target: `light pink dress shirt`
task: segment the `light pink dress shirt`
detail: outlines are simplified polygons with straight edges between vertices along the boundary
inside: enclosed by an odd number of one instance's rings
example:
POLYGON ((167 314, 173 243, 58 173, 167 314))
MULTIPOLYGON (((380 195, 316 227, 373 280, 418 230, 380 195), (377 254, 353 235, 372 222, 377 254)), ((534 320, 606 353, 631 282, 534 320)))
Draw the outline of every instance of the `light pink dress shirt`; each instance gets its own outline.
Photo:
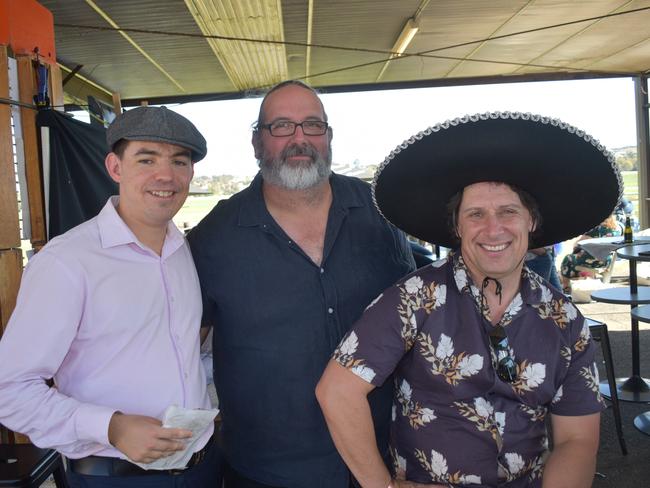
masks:
MULTIPOLYGON (((31 259, 24 272, 15 310, 0 343, 0 422, 12 430, 26 434, 38 446, 55 448, 72 459, 93 455, 125 457, 110 445, 107 438, 109 421, 115 411, 161 418, 165 409, 173 404, 188 408, 210 408, 205 375, 200 359, 199 329, 202 311, 200 288, 193 261, 184 237, 173 224, 169 224, 161 257, 140 243, 116 212, 117 197, 112 197, 96 217, 55 238, 31 259), (55 378, 56 388, 48 388, 44 380, 55 378)), ((212 433, 210 429, 198 445, 204 445, 212 433)))

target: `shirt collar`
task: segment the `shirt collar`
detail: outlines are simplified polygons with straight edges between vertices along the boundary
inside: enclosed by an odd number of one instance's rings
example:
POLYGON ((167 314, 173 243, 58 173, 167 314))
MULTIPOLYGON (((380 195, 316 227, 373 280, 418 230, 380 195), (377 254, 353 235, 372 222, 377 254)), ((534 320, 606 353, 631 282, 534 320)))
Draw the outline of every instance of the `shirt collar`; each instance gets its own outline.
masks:
MULTIPOLYGON (((116 207, 119 202, 119 196, 111 196, 98 215, 97 220, 102 248, 109 248, 122 245, 133 244, 148 252, 152 252, 149 248, 140 242, 132 231, 119 215, 116 209, 116 207)), ((172 253, 182 245, 184 241, 183 235, 171 220, 167 225, 167 231, 162 253, 163 258, 172 253)))
MULTIPOLYGON (((520 289, 513 299, 507 310, 505 315, 514 306, 521 306, 522 303, 531 306, 539 305, 544 294, 550 295, 550 291, 538 275, 530 271, 524 263, 521 274, 520 289)), ((460 294, 466 293, 470 296, 480 312, 481 305, 480 288, 472 280, 466 265, 460 252, 450 251, 448 256, 448 260, 451 264, 455 283, 460 294)))
MULTIPOLYGON (((238 225, 245 227, 258 226, 269 223, 273 220, 268 211, 265 204, 262 191, 262 175, 259 171, 248 188, 245 191, 249 192, 248 198, 243 199, 239 213, 238 225)), ((351 187, 352 183, 346 178, 332 172, 329 180, 332 190, 332 209, 339 209, 345 211, 350 208, 361 207, 365 206, 366 204, 358 193, 351 187)))

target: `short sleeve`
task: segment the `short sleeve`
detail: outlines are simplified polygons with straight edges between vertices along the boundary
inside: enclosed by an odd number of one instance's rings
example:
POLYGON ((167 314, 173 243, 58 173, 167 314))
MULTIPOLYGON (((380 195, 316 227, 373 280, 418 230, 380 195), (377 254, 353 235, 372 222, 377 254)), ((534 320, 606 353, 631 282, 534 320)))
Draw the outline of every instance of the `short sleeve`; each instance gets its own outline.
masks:
POLYGON ((604 410, 604 404, 599 391, 599 379, 597 366, 595 362, 595 346, 587 321, 579 313, 577 318, 571 323, 572 331, 572 342, 567 373, 551 404, 550 412, 557 415, 570 416, 588 415, 604 410))
POLYGON ((333 354, 333 359, 366 381, 379 387, 393 372, 404 355, 408 353, 412 347, 420 328, 430 313, 444 303, 446 296, 446 285, 425 280, 416 272, 385 291, 370 304, 360 319, 343 339, 333 354))

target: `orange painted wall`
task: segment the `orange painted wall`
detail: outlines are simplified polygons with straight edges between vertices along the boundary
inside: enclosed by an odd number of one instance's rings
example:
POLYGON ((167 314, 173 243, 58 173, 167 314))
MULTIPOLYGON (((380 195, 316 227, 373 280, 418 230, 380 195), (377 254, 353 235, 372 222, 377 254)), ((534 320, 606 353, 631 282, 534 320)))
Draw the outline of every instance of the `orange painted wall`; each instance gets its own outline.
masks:
POLYGON ((36 46, 39 50, 39 55, 43 61, 52 64, 56 62, 55 42, 54 37, 53 14, 35 0, 0 0, 0 44, 9 45, 15 54, 32 54, 36 46))

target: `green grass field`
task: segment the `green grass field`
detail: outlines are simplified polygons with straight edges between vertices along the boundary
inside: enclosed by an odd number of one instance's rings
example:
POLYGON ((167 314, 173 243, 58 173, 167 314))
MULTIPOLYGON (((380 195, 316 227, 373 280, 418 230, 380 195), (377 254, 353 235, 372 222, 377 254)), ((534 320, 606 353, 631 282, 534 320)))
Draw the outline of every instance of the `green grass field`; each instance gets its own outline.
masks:
POLYGON ((638 180, 637 171, 623 171, 622 174, 624 185, 624 191, 627 196, 634 197, 634 201, 638 199, 638 180))
POLYGON ((193 227, 216 205, 219 200, 228 197, 213 195, 208 195, 204 196, 189 196, 181 209, 173 220, 179 228, 183 228, 187 226, 193 227))
POLYGON ((638 171, 623 171, 622 174, 624 189, 624 193, 625 197, 633 203, 634 207, 633 214, 638 218, 639 207, 638 202, 638 171))

